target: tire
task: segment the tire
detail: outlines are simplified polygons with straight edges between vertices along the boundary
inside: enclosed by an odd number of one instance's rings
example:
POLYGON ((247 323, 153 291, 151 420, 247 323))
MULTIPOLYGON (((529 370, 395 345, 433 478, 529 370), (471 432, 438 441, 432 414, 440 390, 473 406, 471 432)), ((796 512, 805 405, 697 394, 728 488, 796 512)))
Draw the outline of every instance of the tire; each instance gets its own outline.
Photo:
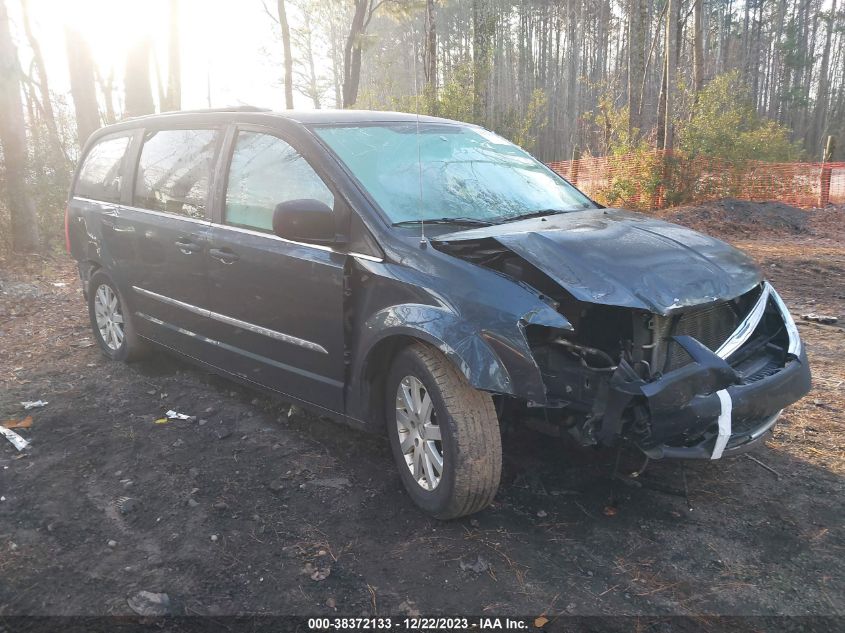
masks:
POLYGON ((476 513, 489 505, 496 494, 500 480, 502 459, 499 425, 492 398, 489 394, 474 389, 445 356, 436 349, 418 343, 402 349, 394 359, 386 384, 385 418, 392 451, 404 485, 415 504, 437 519, 451 519, 476 513), (438 451, 441 457, 439 477, 436 458, 438 451), (429 405, 432 413, 426 416, 429 405), (419 399, 414 402, 414 392, 419 399))
POLYGON ((137 334, 128 308, 123 296, 107 273, 101 270, 93 274, 88 285, 88 300, 89 316, 95 339, 104 355, 112 360, 131 362, 144 356, 147 350, 146 346, 137 334), (101 307, 106 303, 115 307, 104 311, 101 307), (105 319, 98 322, 98 314, 105 319))

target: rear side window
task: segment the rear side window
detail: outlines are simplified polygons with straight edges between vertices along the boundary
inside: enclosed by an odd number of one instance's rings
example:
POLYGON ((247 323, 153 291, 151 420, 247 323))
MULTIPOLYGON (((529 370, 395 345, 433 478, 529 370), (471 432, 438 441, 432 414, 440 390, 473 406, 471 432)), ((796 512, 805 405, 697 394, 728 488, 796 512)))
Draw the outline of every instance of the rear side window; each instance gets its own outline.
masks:
POLYGON ((234 150, 229 173, 224 220, 226 224, 264 231, 272 232, 273 209, 280 203, 299 199, 316 199, 333 208, 334 195, 304 158, 289 144, 275 136, 254 132, 239 132, 234 150))
POLYGON ((77 196, 105 202, 116 203, 120 201, 121 189, 121 175, 126 154, 130 141, 129 135, 101 140, 88 153, 81 168, 74 193, 77 196))
POLYGON ((146 133, 139 161, 134 192, 134 205, 142 208, 171 213, 198 219, 205 219, 210 177, 217 143, 217 131, 208 129, 195 130, 174 130, 150 131, 146 133))

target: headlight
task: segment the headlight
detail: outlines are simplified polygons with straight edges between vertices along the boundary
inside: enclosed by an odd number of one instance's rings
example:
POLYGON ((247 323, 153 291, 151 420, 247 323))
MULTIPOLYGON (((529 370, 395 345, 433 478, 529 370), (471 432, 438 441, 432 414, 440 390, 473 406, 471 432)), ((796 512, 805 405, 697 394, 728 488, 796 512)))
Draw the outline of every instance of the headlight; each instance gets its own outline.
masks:
POLYGON ((801 354, 802 344, 797 327, 785 303, 769 282, 766 282, 766 286, 777 305, 782 317, 789 336, 789 343, 788 352, 797 357, 801 354))

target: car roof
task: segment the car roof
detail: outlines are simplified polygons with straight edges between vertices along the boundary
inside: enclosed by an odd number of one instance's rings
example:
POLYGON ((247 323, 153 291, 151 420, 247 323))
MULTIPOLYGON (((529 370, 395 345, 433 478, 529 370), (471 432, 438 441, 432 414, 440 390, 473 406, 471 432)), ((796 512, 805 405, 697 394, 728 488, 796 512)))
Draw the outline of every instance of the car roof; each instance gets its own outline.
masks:
POLYGON ((235 121, 252 122, 285 119, 302 125, 387 123, 410 122, 458 124, 462 123, 448 119, 402 112, 361 110, 295 110, 273 111, 252 106, 236 106, 227 108, 179 111, 128 118, 117 123, 99 129, 91 138, 98 138, 116 132, 146 126, 165 127, 169 125, 179 125, 223 123, 235 121))

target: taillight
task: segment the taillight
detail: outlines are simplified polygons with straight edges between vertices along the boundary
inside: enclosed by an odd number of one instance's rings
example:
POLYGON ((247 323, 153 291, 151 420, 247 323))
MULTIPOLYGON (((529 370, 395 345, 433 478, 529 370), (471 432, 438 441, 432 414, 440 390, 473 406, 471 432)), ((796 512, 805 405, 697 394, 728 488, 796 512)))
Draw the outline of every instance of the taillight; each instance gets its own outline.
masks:
POLYGON ((66 252, 71 255, 71 246, 69 232, 69 203, 65 210, 65 238, 66 252))

